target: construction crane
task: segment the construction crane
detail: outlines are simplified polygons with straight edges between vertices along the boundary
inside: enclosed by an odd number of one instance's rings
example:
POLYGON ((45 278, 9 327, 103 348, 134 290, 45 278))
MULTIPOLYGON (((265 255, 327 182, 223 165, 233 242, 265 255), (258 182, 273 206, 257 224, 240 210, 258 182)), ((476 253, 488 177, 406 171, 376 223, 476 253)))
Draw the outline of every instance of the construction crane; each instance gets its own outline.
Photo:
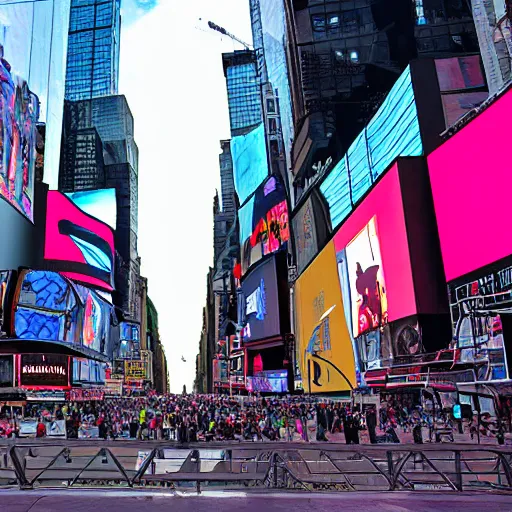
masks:
POLYGON ((245 42, 234 35, 228 32, 225 28, 221 27, 214 23, 210 21, 208 21, 208 25, 210 29, 214 30, 224 35, 241 44, 247 50, 251 50, 252 48, 249 44, 245 43, 245 42))

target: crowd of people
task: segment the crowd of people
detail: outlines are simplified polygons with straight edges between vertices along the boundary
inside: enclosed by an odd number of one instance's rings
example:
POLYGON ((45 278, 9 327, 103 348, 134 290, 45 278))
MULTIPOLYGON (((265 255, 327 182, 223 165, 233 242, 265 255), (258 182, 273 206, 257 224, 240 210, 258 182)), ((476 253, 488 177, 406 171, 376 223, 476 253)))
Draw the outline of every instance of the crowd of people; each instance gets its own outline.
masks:
MULTIPOLYGON (((112 398, 101 401, 76 402, 48 405, 29 405, 23 412, 25 422, 29 418, 38 423, 35 434, 39 438, 48 435, 48 424, 65 426, 65 435, 69 438, 81 438, 96 437, 108 439, 168 440, 182 442, 235 440, 242 441, 334 441, 357 445, 361 442, 378 443, 398 443, 410 434, 407 440, 422 443, 426 431, 431 439, 433 431, 449 433, 462 428, 448 412, 439 411, 436 418, 422 406, 405 405, 388 401, 382 404, 361 407, 350 403, 309 397, 266 398, 262 397, 231 397, 215 395, 171 395, 157 396, 149 392, 145 397, 131 398, 112 398)), ((481 418, 479 425, 468 425, 471 436, 483 434, 498 437, 499 433, 490 419, 481 418)), ((0 420, 0 436, 3 427, 0 420)), ((11 429, 5 432, 13 433, 11 420, 11 429)))
POLYGON ((183 443, 187 442, 232 440, 243 441, 334 441, 352 444, 373 443, 422 442, 426 437, 430 440, 453 440, 456 432, 468 434, 468 439, 494 438, 499 442, 503 442, 503 426, 485 413, 476 420, 458 421, 449 410, 437 410, 434 414, 428 407, 389 400, 379 404, 359 406, 347 401, 336 401, 305 396, 272 398, 210 395, 157 395, 149 391, 144 397, 108 398, 101 401, 77 402, 66 402, 59 404, 31 404, 16 412, 6 409, 0 412, 0 437, 11 437, 20 433, 22 423, 32 422, 34 436, 41 437, 58 433, 70 438, 137 439, 169 440, 183 443), (57 433, 51 429, 61 429, 57 433))

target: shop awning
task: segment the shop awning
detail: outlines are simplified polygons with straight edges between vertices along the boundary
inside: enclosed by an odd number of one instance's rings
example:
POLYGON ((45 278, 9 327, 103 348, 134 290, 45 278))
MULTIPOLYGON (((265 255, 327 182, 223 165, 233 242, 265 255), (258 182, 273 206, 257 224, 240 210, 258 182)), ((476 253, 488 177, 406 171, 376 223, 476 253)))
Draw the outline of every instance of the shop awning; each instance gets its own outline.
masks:
POLYGON ((57 354, 66 355, 74 357, 86 358, 102 362, 108 362, 109 358, 106 356, 86 347, 71 343, 42 340, 34 340, 6 338, 0 340, 0 354, 18 354, 29 353, 52 354, 57 354))

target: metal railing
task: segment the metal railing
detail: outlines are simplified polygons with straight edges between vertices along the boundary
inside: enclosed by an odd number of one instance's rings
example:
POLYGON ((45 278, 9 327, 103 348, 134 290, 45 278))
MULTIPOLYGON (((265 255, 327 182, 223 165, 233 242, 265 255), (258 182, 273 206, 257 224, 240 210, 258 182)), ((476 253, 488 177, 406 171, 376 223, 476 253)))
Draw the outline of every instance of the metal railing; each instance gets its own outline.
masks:
POLYGON ((13 486, 22 489, 46 488, 103 487, 130 488, 151 487, 192 488, 199 492, 206 487, 240 488, 257 487, 276 489, 299 489, 305 491, 331 490, 346 491, 448 491, 489 490, 512 491, 512 448, 454 444, 399 445, 358 445, 283 443, 211 443, 184 445, 169 442, 111 441, 90 440, 78 441, 66 440, 24 441, 0 442, 0 487, 13 486))

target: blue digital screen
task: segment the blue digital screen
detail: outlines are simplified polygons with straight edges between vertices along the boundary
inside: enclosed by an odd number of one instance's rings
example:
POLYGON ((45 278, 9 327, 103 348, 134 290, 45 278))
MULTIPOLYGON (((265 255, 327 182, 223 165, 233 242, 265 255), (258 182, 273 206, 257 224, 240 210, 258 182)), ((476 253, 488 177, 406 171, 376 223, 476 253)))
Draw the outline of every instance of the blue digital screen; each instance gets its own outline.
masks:
POLYGON ((117 213, 116 192, 114 188, 104 189, 66 193, 66 196, 79 208, 86 213, 109 225, 111 228, 116 229, 117 213))
POLYGON ((399 157, 422 156, 423 149, 410 70, 408 66, 393 87, 379 109, 366 128, 359 135, 350 147, 347 153, 331 171, 320 187, 321 191, 329 206, 332 227, 333 231, 350 213, 359 199, 367 192, 378 177, 399 157))
POLYGON ((259 186, 268 177, 268 166, 264 125, 261 123, 260 125, 247 134, 233 137, 231 141, 231 150, 233 162, 233 168, 235 188, 241 205, 243 205, 259 186))

